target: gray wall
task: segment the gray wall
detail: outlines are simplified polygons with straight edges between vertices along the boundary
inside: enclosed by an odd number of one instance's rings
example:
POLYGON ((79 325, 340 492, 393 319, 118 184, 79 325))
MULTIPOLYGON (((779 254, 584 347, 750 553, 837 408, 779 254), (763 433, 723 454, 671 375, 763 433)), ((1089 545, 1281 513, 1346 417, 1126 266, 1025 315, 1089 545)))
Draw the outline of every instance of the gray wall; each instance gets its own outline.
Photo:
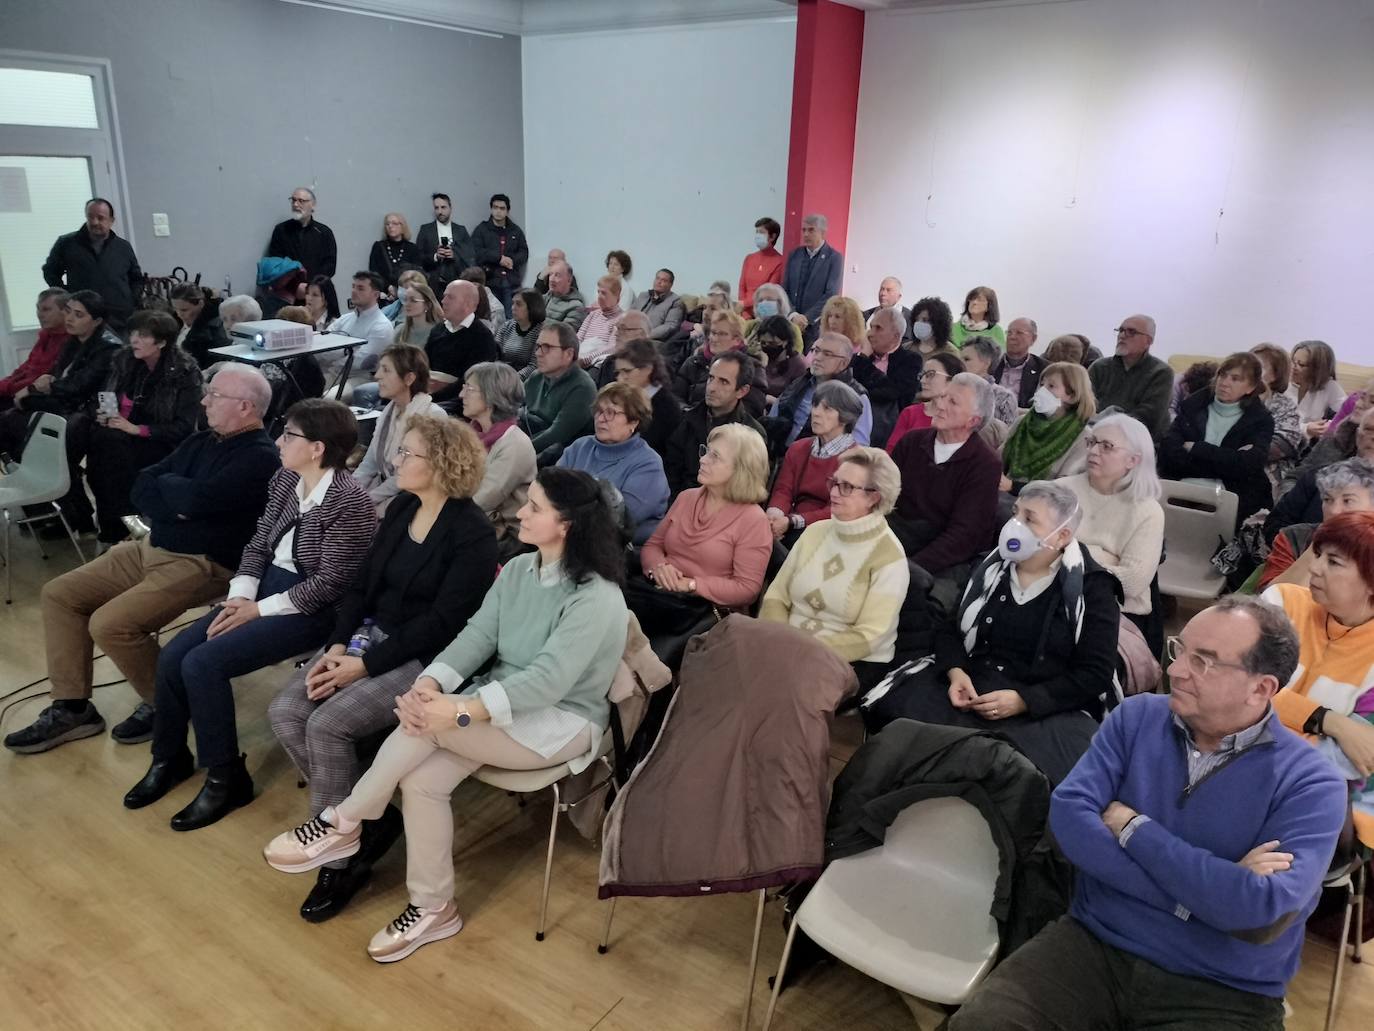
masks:
MULTIPOLYGON (((289 216, 289 192, 298 184, 312 185, 319 195, 317 218, 334 230, 339 246, 338 288, 345 304, 350 273, 364 266, 386 210, 403 211, 414 232, 432 217, 429 194, 437 189, 453 196, 456 219, 471 228, 488 214, 487 197, 498 190, 513 197, 513 219, 524 225, 520 39, 490 38, 268 0, 45 0, 10 7, 0 34, 0 47, 110 59, 131 211, 120 211, 117 232, 132 226, 144 271, 164 275, 180 264, 218 291, 229 274, 236 292, 252 292, 253 272, 275 222, 289 216), (153 237, 151 213, 169 214, 171 237, 153 237)), ((73 212, 72 228, 81 224, 82 212, 73 212)))

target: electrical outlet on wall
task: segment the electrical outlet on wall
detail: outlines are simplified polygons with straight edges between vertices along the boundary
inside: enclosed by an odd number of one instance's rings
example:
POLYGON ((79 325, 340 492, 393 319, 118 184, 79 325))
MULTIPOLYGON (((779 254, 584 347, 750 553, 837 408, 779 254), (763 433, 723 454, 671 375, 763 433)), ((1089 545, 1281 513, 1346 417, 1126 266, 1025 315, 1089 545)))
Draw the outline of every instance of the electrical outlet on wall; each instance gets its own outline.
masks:
POLYGON ((170 237, 170 225, 167 213, 153 213, 152 219, 153 223, 153 229, 155 237, 170 237))

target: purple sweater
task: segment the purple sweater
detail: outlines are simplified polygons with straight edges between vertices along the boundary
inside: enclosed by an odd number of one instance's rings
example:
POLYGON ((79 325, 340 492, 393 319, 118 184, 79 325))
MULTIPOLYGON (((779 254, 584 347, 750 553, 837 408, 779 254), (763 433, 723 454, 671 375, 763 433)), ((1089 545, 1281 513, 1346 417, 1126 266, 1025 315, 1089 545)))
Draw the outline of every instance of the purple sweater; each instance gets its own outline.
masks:
POLYGON ((1078 871, 1071 914, 1101 940, 1175 973, 1211 979, 1247 992, 1281 998, 1299 963, 1306 918, 1313 910, 1347 812, 1346 788, 1333 766, 1271 714, 1260 740, 1187 791, 1188 775, 1182 733, 1172 722, 1169 697, 1151 694, 1127 698, 1103 723, 1087 752, 1053 794, 1049 823, 1058 842, 1078 871), (1255 875, 1236 863, 1256 845, 1272 840, 1295 856, 1290 870, 1265 876, 1255 875), (1151 818, 1138 824, 1123 849, 1100 815, 1114 799, 1151 818))

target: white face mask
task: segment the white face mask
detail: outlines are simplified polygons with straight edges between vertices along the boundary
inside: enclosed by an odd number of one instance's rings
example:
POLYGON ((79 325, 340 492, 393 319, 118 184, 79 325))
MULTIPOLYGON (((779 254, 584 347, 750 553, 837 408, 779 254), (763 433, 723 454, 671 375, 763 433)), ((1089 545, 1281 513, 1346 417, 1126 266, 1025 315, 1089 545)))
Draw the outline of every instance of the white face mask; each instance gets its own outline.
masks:
POLYGON ((1031 404, 1035 412, 1046 417, 1054 415, 1061 407, 1063 402, 1046 387, 1042 385, 1037 389, 1032 398, 1031 404))
POLYGON ((768 234, 761 232, 756 232, 754 235, 754 244, 757 250, 763 250, 768 244, 768 234))
POLYGON ((911 326, 912 334, 915 340, 920 341, 927 341, 931 339, 933 334, 931 323, 924 321, 914 321, 911 326))
POLYGON ((1045 542, 1053 537, 1069 523, 1073 516, 1072 512, 1068 518, 1043 538, 1036 538, 1032 531, 1018 518, 1014 517, 1003 526, 999 536, 998 550, 1001 557, 1006 561, 1017 564, 1029 558, 1046 546, 1045 542))

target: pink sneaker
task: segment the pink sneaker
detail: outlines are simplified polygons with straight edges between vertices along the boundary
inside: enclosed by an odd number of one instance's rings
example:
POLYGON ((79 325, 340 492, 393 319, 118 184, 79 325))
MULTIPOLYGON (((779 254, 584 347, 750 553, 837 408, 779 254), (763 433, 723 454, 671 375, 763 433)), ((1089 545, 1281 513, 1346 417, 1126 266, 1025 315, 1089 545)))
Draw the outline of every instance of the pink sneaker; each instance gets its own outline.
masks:
POLYGON ((264 849, 264 856, 269 865, 278 870, 289 873, 307 872, 333 861, 349 858, 357 853, 360 847, 361 823, 350 832, 341 832, 317 816, 303 824, 274 838, 264 849))
POLYGON ((401 914, 373 937, 367 948, 368 953, 376 962, 385 963, 403 960, 425 944, 454 936, 462 930, 463 921, 453 898, 449 900, 439 912, 427 912, 409 904, 401 914))

